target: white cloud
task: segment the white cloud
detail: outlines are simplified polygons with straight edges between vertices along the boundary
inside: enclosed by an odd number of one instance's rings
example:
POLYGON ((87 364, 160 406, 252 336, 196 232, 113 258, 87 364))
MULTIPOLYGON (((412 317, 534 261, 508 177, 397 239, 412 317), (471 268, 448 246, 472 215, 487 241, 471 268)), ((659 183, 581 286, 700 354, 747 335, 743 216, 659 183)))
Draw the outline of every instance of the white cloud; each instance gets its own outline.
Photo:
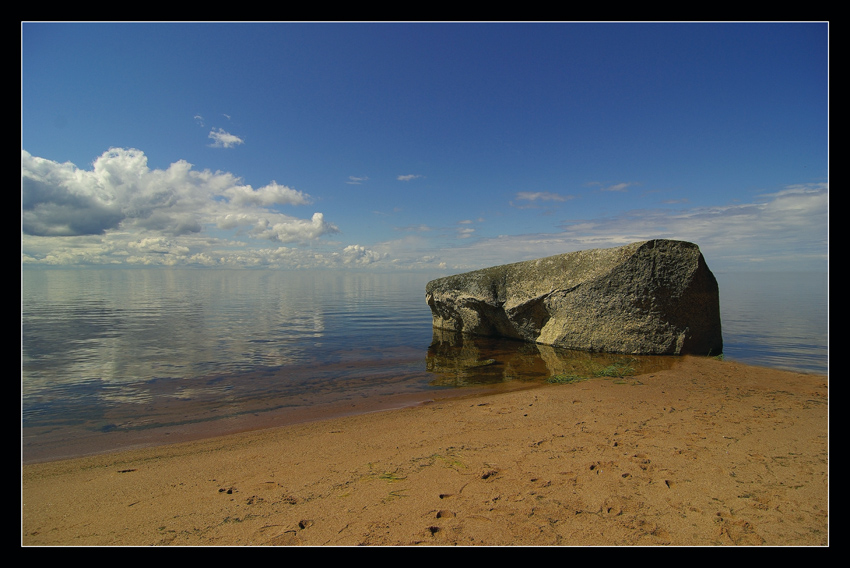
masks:
POLYGON ((530 192, 525 191, 517 193, 515 198, 518 200, 531 201, 555 201, 562 202, 572 198, 572 196, 565 196, 560 194, 548 192, 530 192))
POLYGON ((780 191, 763 195, 751 203, 688 209, 650 209, 626 211, 616 216, 565 223, 558 232, 508 235, 474 239, 472 233, 457 233, 464 244, 436 247, 432 244, 442 238, 437 234, 432 240, 427 233, 369 247, 387 253, 394 266, 421 269, 443 268, 453 273, 586 249, 615 247, 638 241, 657 238, 681 239, 696 243, 702 251, 711 269, 717 271, 776 270, 825 270, 828 262, 828 184, 787 186, 780 191))
POLYGON ((128 249, 136 251, 145 254, 149 253, 162 254, 176 254, 185 255, 191 251, 188 247, 178 245, 172 240, 161 237, 144 238, 128 243, 128 249))
POLYGON ((565 223, 560 232, 547 234, 510 235, 478 240, 466 247, 457 247, 445 251, 440 257, 456 270, 472 269, 592 248, 614 247, 637 241, 658 238, 680 239, 697 243, 712 269, 731 270, 825 270, 828 262, 828 183, 789 186, 777 192, 762 195, 757 202, 680 210, 656 209, 626 211, 616 216, 565 223))
POLYGON ((630 183, 619 183, 613 185, 601 188, 602 191, 608 191, 621 192, 625 191, 630 186, 634 184, 630 183))
POLYGON ((212 147, 225 148, 230 148, 244 143, 244 140, 237 136, 229 133, 220 128, 214 129, 209 133, 208 137, 214 141, 210 146, 212 147))
MULTIPOLYGON (((71 163, 61 164, 33 156, 22 150, 22 229, 25 234, 49 236, 59 236, 101 234, 107 230, 116 228, 128 215, 128 210, 140 172, 147 169, 145 156, 139 152, 111 149, 95 161, 92 171, 80 171, 71 163)), ((135 209, 130 207, 131 214, 135 209)))
POLYGON ((586 185, 591 186, 599 186, 599 191, 608 192, 622 192, 626 191, 629 186, 638 185, 634 182, 624 182, 613 184, 608 185, 598 181, 594 181, 586 184, 586 185))
MULTIPOLYGON (((339 230, 319 212, 305 220, 281 213, 278 207, 311 203, 309 195, 274 182, 255 190, 230 173, 193 170, 190 163, 179 161, 162 170, 148 168, 146 156, 140 150, 112 148, 95 160, 91 170, 83 170, 70 163, 61 164, 22 152, 21 165, 22 215, 22 254, 25 261, 101 263, 158 261, 155 255, 184 259, 197 258, 211 246, 210 232, 244 231, 247 237, 283 243, 307 243, 339 230)), ((217 240, 215 246, 247 247, 231 239, 217 240)))
POLYGON ((550 192, 535 192, 523 191, 516 193, 515 200, 522 203, 516 204, 512 201, 509 202, 510 205, 518 209, 532 209, 542 207, 536 202, 564 202, 575 198, 573 195, 566 195, 550 192))
MULTIPOLYGON (((675 207, 626 211, 614 216, 563 222, 558 230, 548 233, 480 237, 473 218, 462 218, 453 227, 407 226, 403 238, 377 243, 354 244, 333 242, 321 237, 339 233, 339 228, 318 211, 306 219, 284 214, 281 208, 311 203, 309 195, 272 181, 256 190, 231 173, 194 170, 190 163, 179 160, 163 170, 148 168, 146 155, 138 150, 112 148, 96 159, 89 170, 32 156, 22 150, 21 186, 22 192, 22 262, 59 265, 101 265, 118 264, 285 267, 290 268, 342 267, 389 267, 405 269, 433 269, 439 266, 455 272, 584 249, 617 246, 644 239, 665 238, 688 240, 699 244, 712 270, 823 270, 828 263, 828 184, 789 185, 748 202, 696 208, 675 207)), ((533 196, 538 202, 547 201, 540 195, 533 196)))
POLYGON ((315 213, 310 221, 300 219, 288 218, 281 220, 260 219, 252 234, 257 237, 283 243, 312 241, 324 235, 339 232, 337 227, 325 221, 322 213, 315 213))
POLYGON ((366 265, 375 263, 385 259, 389 255, 386 253, 382 253, 371 250, 361 245, 349 245, 344 248, 342 252, 343 262, 347 264, 366 265))
POLYGON ((248 186, 237 186, 227 189, 225 193, 235 205, 244 205, 248 204, 266 207, 273 205, 304 205, 312 202, 309 196, 286 186, 280 185, 273 181, 269 184, 256 190, 248 186))
POLYGON ((362 182, 366 181, 370 178, 366 177, 349 176, 349 181, 345 182, 348 184, 358 185, 362 184, 362 182))
POLYGON ((403 181, 409 181, 422 177, 421 175, 409 174, 407 175, 399 175, 396 180, 403 181))

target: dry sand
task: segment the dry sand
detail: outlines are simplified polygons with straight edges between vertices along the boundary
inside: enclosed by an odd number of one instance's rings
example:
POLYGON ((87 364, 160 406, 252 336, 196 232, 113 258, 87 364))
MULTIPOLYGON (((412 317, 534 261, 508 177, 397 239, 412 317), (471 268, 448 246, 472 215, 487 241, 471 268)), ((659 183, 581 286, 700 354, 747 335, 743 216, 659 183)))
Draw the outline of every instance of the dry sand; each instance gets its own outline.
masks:
POLYGON ((811 545, 828 546, 828 378, 686 356, 671 369, 624 380, 599 379, 488 396, 441 401, 416 407, 263 430, 194 442, 22 467, 22 545, 811 545))

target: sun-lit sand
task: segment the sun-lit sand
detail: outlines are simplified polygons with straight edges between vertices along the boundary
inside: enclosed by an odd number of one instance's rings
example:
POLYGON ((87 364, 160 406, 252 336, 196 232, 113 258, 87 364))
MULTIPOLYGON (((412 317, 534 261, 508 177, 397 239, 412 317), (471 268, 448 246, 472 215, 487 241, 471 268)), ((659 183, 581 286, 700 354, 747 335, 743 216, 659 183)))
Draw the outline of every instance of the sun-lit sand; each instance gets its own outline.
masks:
POLYGON ((785 372, 704 358, 684 357, 670 369, 626 379, 598 379, 513 392, 440 401, 409 408, 313 422, 174 445, 22 466, 22 545, 814 545, 828 545, 828 381, 826 376, 785 372))

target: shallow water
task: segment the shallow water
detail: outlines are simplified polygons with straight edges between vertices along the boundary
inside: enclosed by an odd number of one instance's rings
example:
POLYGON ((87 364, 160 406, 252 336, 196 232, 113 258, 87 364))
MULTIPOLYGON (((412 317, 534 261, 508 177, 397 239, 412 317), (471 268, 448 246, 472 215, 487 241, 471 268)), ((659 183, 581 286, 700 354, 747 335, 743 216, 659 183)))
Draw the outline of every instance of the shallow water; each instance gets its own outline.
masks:
MULTIPOLYGON (((506 340, 464 338, 433 331, 423 292, 427 281, 442 274, 405 273, 400 274, 153 269, 27 269, 23 271, 22 308, 22 416, 24 461, 35 461, 254 428, 330 414, 361 412, 476 389, 524 388, 557 375, 587 374, 616 364, 647 372, 669 365, 671 358, 614 356, 572 352, 506 340)), ((827 373, 827 276, 801 275, 772 276, 719 274, 725 357, 742 362, 802 371, 827 373)))

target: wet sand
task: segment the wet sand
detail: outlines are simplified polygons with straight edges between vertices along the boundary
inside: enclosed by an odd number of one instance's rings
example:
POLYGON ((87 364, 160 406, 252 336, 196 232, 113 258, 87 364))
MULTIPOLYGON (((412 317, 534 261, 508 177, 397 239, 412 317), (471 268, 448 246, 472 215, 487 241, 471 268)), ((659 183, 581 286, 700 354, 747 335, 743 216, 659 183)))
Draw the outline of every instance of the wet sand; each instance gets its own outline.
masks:
POLYGON ((212 439, 22 466, 22 545, 144 545, 688 545, 828 545, 828 377, 787 372, 711 359, 684 357, 671 368, 627 379, 599 379, 490 395, 437 401, 412 407, 247 432, 212 439))

